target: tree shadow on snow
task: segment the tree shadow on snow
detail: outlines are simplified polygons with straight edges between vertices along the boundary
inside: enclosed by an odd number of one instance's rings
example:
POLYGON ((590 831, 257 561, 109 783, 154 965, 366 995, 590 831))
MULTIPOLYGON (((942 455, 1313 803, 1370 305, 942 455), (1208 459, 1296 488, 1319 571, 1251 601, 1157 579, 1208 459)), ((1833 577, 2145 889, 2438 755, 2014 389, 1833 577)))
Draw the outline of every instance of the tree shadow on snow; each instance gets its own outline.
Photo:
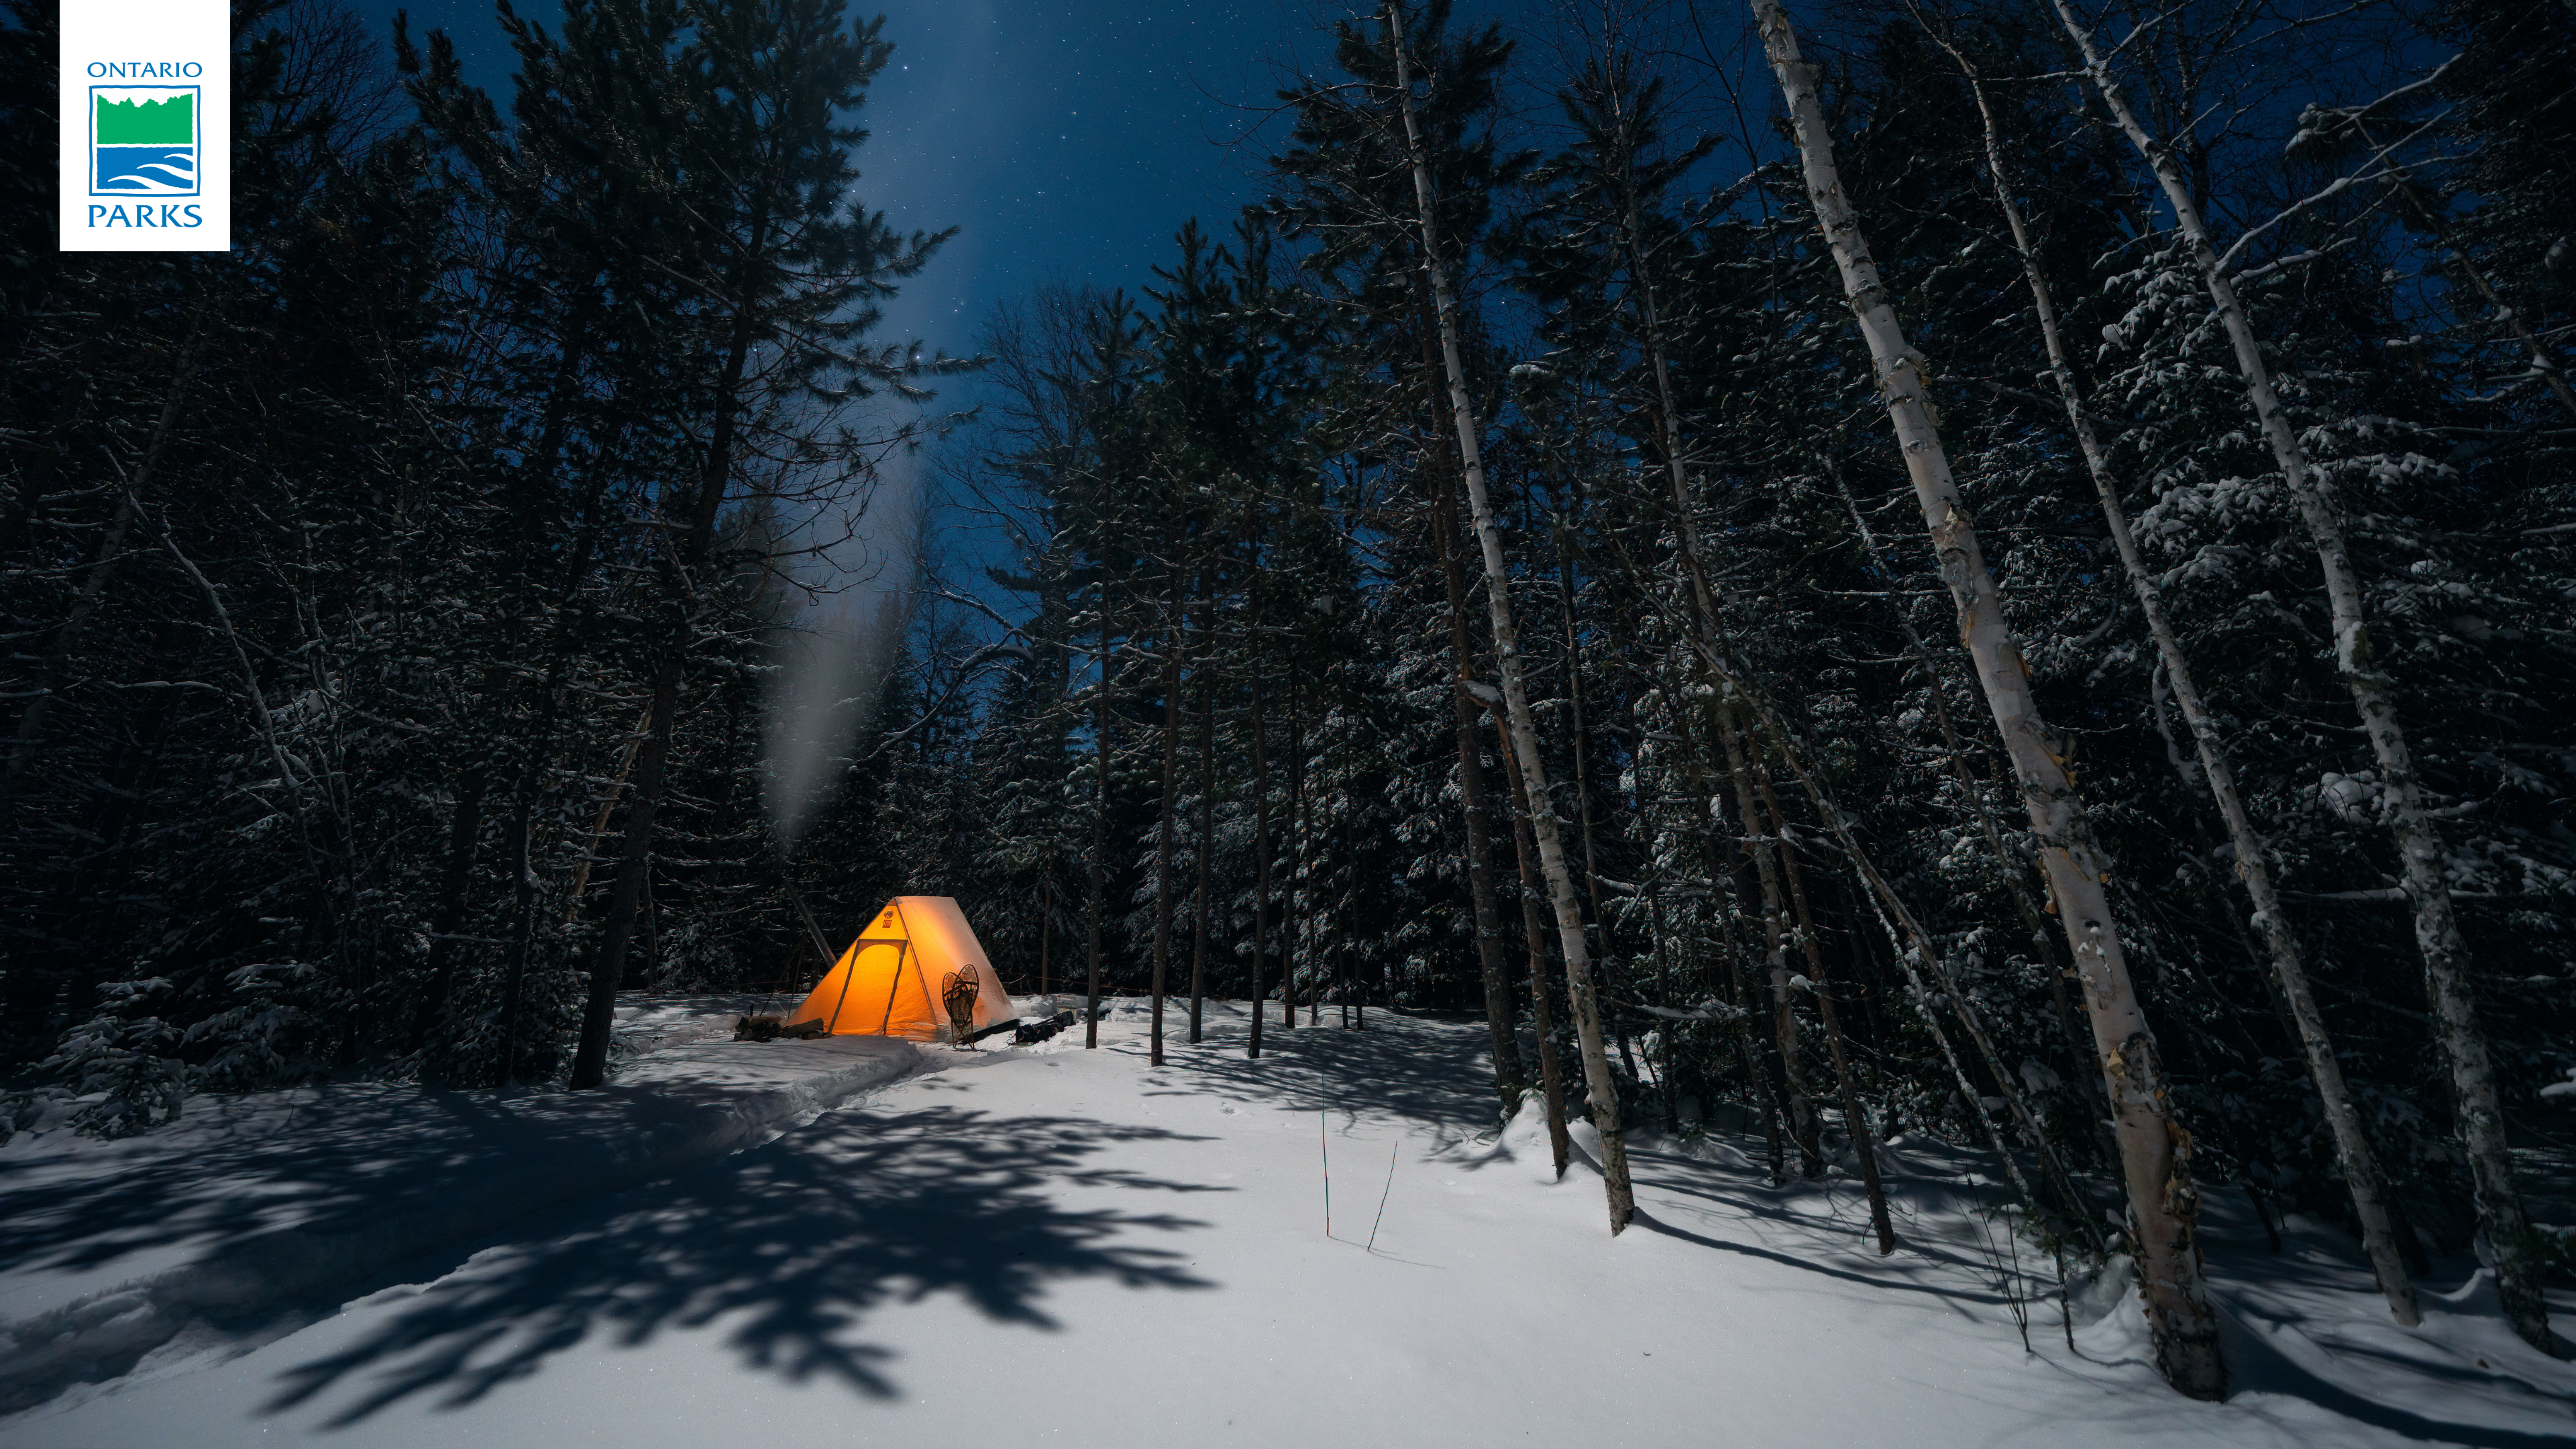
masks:
MULTIPOLYGON (((305 1238, 381 1235, 390 1213, 484 1191, 497 1174, 540 1168, 569 1141, 677 1139, 705 1131, 708 1108, 728 1108, 744 1089, 739 1083, 681 1081, 579 1094, 531 1086, 445 1091, 406 1083, 351 1083, 233 1097, 193 1097, 180 1123, 120 1142, 88 1145, 67 1159, 39 1155, 0 1159, 0 1269, 75 1272, 110 1267, 137 1253, 195 1244, 201 1257, 238 1262, 271 1232, 288 1227, 305 1238)), ((903 1047, 867 1037, 795 1046, 815 1072, 850 1068, 903 1047)), ((720 1046, 748 1064, 770 1067, 785 1057, 774 1044, 733 1046, 720 1046)), ((265 1268, 293 1276, 292 1262, 270 1262, 265 1268)))
MULTIPOLYGON (((1282 1028, 1272 1002, 1260 1059, 1244 1056, 1245 1032, 1235 1021, 1199 1045, 1167 1042, 1165 1076, 1147 1078, 1147 1095, 1215 1092, 1248 1101, 1264 1101, 1289 1109, 1395 1116, 1453 1138, 1491 1131, 1496 1124, 1496 1102, 1481 1029, 1471 1036, 1448 1023, 1374 1007, 1368 1010, 1366 1029, 1346 1029, 1332 1023, 1335 1008, 1327 1006, 1327 1026, 1282 1028)), ((1144 1055, 1142 1042, 1115 1047, 1144 1055)))
MULTIPOLYGON (((2262 1392, 2302 1400, 2352 1420, 2419 1441, 2493 1449, 2543 1449, 2543 1445, 2563 1447, 2576 1440, 2576 1434, 2551 1434, 2464 1423, 2414 1412, 2407 1408, 2369 1398, 2308 1369, 2277 1348, 2234 1313, 2222 1306, 2219 1311, 2222 1351, 2228 1367, 2231 1393, 2262 1392)), ((2429 1372, 2426 1364, 2410 1360, 2392 1366, 2412 1376, 2450 1379, 2462 1384, 2480 1382, 2468 1374, 2429 1372)), ((2367 1358, 2346 1346, 2338 1349, 2339 1356, 2367 1358)))
POLYGON ((792 1381, 831 1380, 872 1398, 895 1396, 898 1349, 860 1337, 870 1311, 943 1293, 957 1294, 993 1320, 1047 1330, 1059 1326, 1041 1303, 1051 1283, 1101 1277, 1138 1290, 1215 1287, 1182 1267, 1183 1253, 1135 1241, 1140 1231, 1178 1232, 1205 1224, 1166 1212, 1067 1209, 1044 1190, 1064 1182, 1168 1194, 1226 1190, 1085 1164, 1120 1143, 1197 1140, 1171 1132, 1062 1117, 998 1117, 949 1105, 890 1115, 852 1111, 828 1114, 779 1140, 679 1178, 520 1224, 502 1244, 403 1275, 435 1278, 345 1349, 288 1369, 266 1412, 290 1410, 338 1390, 355 1392, 325 1423, 345 1428, 403 1401, 426 1397, 442 1409, 469 1405, 598 1334, 619 1347, 641 1346, 663 1332, 723 1325, 727 1343, 747 1367, 792 1381))
POLYGON ((109 1266, 129 1255, 176 1243, 236 1241, 288 1223, 325 1233, 359 1228, 388 1201, 434 1186, 440 1171, 506 1133, 513 1115, 480 1093, 438 1093, 404 1085, 373 1088, 339 1088, 326 1110, 263 1103, 262 1120, 210 1137, 200 1131, 202 1116, 228 1104, 197 1101, 180 1151, 155 1134, 95 1150, 120 1158, 112 1172, 77 1163, 70 1174, 41 1157, 0 1163, 0 1224, 6 1224, 4 1267, 82 1270, 109 1266), (236 1190, 236 1183, 257 1183, 256 1191, 236 1190))

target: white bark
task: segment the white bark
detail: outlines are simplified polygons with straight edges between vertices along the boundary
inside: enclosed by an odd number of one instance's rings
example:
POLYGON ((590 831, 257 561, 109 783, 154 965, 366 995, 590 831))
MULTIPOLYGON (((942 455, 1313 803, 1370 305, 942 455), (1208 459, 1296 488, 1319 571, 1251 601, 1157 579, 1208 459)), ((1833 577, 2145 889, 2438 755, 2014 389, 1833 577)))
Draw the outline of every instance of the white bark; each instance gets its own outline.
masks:
POLYGON ((2197 1200, 2188 1175, 2189 1136, 2172 1115, 2153 1039, 2130 978, 2105 889, 2109 867, 2090 838, 2072 776, 2029 690, 2028 670, 2002 618, 1999 593, 1953 479, 1926 401, 1919 371, 1840 182, 1813 70, 1802 61, 1788 18, 1776 0, 1750 0, 1768 57, 1787 99, 1812 203, 1877 371, 1892 427, 1959 614, 1960 630, 2022 789, 2033 835, 2082 981, 2121 1156, 2145 1311, 2161 1369, 2178 1390, 2199 1399, 2223 1396, 2224 1373, 2194 1237, 2197 1200))
POLYGON ((1587 1098, 1599 1137, 1612 1233, 1623 1231, 1634 1211, 1615 1084, 1609 1070, 1583 923, 1528 702, 1508 590, 1508 572, 1486 486, 1480 447, 1480 428, 1466 384, 1454 296, 1441 258, 1428 162, 1411 92, 1411 72, 1398 0, 1389 0, 1385 12, 1394 54, 1397 93, 1414 183, 1425 269, 1432 288, 1442 354, 1474 531, 1480 547, 1488 593, 1490 620, 1511 745, 1521 773, 1542 870, 1558 930, 1586 1080, 1587 1098))
POLYGON ((2421 1321, 2416 1296, 2395 1243, 2381 1189, 2382 1180, 2305 973, 2302 952, 2273 886, 2265 847, 2237 791, 2216 722, 2206 709, 2153 577, 2147 569, 2118 495, 2116 481, 2086 412, 2065 351, 2049 288, 2005 171, 1998 131, 1981 83, 1971 70, 1969 80, 1984 123, 1989 168, 2027 280, 2054 379, 2094 484, 2101 508, 2182 713, 2194 737, 2204 779, 2224 819, 2236 857, 2235 872, 2246 887, 2309 1064, 2362 1230, 2365 1250, 2396 1321, 2411 1328, 2421 1321))
POLYGON ((2317 551, 2330 605, 2338 664, 2379 764, 2388 820, 2402 859, 2406 892, 2414 906, 2417 943, 2425 962, 2436 1035, 2450 1066, 2459 1133, 2470 1162, 2481 1224, 2492 1245, 2502 1306, 2516 1333, 2544 1353, 2554 1352, 2532 1253, 2532 1234, 2516 1186, 2492 1068, 2466 971, 2468 958, 2443 871, 2444 846, 2426 810, 2396 706, 2396 688, 2374 656, 2359 582, 2340 518, 2278 397, 2258 342, 2169 148, 2146 131, 2096 45, 2063 0, 2052 0, 2064 27, 2083 55, 2088 74, 2126 136, 2150 166, 2167 198, 2232 345, 2254 412, 2317 551))

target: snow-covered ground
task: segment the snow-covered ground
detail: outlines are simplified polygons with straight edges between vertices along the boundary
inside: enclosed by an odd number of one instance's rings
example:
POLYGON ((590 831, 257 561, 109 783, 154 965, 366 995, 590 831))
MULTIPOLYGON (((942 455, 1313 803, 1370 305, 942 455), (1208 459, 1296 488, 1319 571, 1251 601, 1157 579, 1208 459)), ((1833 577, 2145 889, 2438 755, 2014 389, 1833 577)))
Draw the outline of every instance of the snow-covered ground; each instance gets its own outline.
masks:
POLYGON ((194 1097, 176 1125, 117 1143, 85 1139, 65 1128, 75 1103, 54 1102, 34 1128, 0 1146, 0 1412, 43 1400, 67 1384, 112 1377, 172 1342, 224 1342, 309 1298, 335 1302, 353 1283, 403 1260, 497 1228, 539 1207, 591 1198, 714 1160, 923 1064, 910 1044, 867 1037, 757 1045, 730 1041, 734 1013, 766 1002, 634 997, 620 1004, 616 1041, 622 1065, 610 1090, 576 1095, 535 1089, 442 1093, 394 1083, 356 1083, 234 1097, 194 1097))
MULTIPOLYGON (((900 1440, 1118 1445, 2283 1445, 2576 1443, 2576 1371, 2512 1340, 2465 1262, 2436 1279, 2424 1329, 2395 1329, 2345 1242, 2292 1220, 2287 1252, 2270 1255, 2255 1224, 2213 1213, 2208 1243, 2238 1392, 2223 1406, 2182 1401, 2146 1365, 2134 1302, 2109 1284, 2078 1305, 2070 1352, 2043 1262, 1969 1210, 1964 1160, 1936 1142, 1892 1146, 1903 1247, 1889 1260, 1870 1252, 1856 1187, 1763 1184, 1753 1142, 1634 1138, 1640 1219, 1614 1241, 1589 1167, 1550 1182, 1544 1138, 1528 1115, 1496 1137, 1479 1068, 1482 1026, 1369 1013, 1367 1030, 1272 1028, 1264 1060, 1244 1060, 1240 1008, 1218 1007, 1206 1045, 1171 1044, 1164 1068, 1147 1065, 1141 1002, 1120 1009, 1089 1053, 1077 1028, 1036 1049, 922 1050, 901 1076, 833 1109, 796 1112, 756 1144, 643 1186, 554 1202, 483 1236, 407 1259, 314 1305, 191 1327, 116 1376, 0 1422, 10 1449, 276 1444, 832 1446, 900 1440)), ((63 1146, 0 1149, 1 1290, 27 1262, 18 1223, 36 1211, 49 1272, 106 1271, 150 1249, 148 1202, 113 1179, 153 1171, 153 1143, 63 1146), (54 1192, 117 1208, 89 1225, 40 1212, 39 1161, 54 1192)), ((716 1078, 811 1079, 805 1044, 696 1046, 678 1029, 634 1060, 621 1091, 708 1078, 687 1052, 739 1054, 716 1078)), ((309 1093, 268 1138, 291 1158, 311 1132, 355 1151, 367 1091, 309 1093)), ((408 1181, 414 1151, 469 1159, 475 1130, 454 1107, 451 1137, 382 1141, 386 1186, 408 1181)), ((605 1123, 548 1098, 568 1163, 605 1123)), ((362 1174, 345 1182, 327 1212, 363 1215, 376 1190, 362 1174)), ((261 1174, 246 1150, 227 1177, 247 1195, 261 1174)), ((265 1212, 256 1194, 221 1211, 265 1212)))

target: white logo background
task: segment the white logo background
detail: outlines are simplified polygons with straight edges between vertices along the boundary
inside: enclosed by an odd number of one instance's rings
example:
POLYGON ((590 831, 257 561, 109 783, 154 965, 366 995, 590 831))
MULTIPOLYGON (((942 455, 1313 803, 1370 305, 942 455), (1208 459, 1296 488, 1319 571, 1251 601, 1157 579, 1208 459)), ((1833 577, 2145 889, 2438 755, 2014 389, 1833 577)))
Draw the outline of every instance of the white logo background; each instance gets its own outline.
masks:
POLYGON ((226 251, 230 249, 230 0, 72 0, 60 9, 58 236, 63 251, 226 251), (97 96, 132 101, 167 100, 178 85, 194 91, 196 145, 153 157, 126 153, 107 168, 119 178, 104 187, 92 148, 97 96))

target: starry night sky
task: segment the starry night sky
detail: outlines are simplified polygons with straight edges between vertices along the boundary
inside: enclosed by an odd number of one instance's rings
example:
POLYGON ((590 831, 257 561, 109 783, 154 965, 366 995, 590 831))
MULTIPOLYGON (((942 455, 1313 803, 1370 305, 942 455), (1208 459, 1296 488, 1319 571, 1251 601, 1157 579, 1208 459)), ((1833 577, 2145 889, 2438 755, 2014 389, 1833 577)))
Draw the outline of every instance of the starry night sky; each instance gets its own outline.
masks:
MULTIPOLYGON (((976 330, 990 306, 1052 277, 1138 290, 1171 255, 1170 235, 1193 214, 1220 235, 1254 189, 1247 177, 1283 133, 1276 124, 1231 149, 1222 143, 1254 129, 1296 55, 1321 51, 1316 12, 1297 0, 852 0, 852 14, 884 14, 894 54, 861 116, 873 134, 858 154, 861 199, 902 228, 962 227, 941 255, 888 310, 888 329, 958 354, 973 351, 976 330)), ((408 7, 415 36, 442 27, 456 40, 469 72, 506 110, 513 56, 483 0, 351 0, 362 16, 388 36, 393 12, 408 7)), ((553 28, 555 0, 523 0, 519 11, 553 28)))

